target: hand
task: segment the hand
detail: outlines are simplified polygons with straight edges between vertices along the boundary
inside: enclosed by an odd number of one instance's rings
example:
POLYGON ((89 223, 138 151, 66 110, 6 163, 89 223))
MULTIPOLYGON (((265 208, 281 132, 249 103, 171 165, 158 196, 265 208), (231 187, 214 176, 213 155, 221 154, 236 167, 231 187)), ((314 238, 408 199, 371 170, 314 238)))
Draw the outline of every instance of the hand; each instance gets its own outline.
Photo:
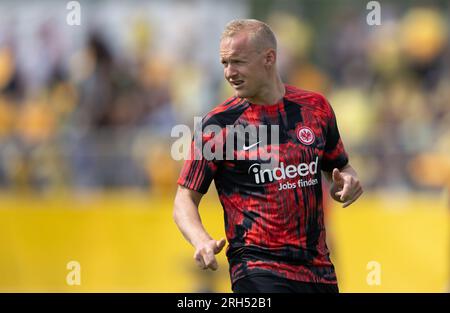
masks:
POLYGON ((339 202, 344 203, 342 207, 347 207, 359 198, 363 192, 362 187, 357 177, 345 172, 341 172, 335 167, 332 174, 332 184, 330 190, 331 197, 335 200, 339 202))
POLYGON ((223 248, 225 246, 226 240, 222 238, 221 240, 217 241, 213 239, 209 240, 198 247, 195 252, 194 257, 198 266, 202 269, 206 269, 210 268, 214 271, 218 269, 218 264, 215 255, 219 253, 223 248))

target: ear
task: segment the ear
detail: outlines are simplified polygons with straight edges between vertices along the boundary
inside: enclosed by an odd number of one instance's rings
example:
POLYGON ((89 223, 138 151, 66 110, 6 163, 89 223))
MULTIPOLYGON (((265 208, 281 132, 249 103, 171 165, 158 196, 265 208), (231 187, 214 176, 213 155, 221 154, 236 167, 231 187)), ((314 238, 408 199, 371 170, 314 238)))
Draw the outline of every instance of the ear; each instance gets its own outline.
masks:
POLYGON ((276 53, 274 49, 268 49, 265 53, 265 57, 264 62, 266 66, 273 66, 275 64, 276 58, 276 53))

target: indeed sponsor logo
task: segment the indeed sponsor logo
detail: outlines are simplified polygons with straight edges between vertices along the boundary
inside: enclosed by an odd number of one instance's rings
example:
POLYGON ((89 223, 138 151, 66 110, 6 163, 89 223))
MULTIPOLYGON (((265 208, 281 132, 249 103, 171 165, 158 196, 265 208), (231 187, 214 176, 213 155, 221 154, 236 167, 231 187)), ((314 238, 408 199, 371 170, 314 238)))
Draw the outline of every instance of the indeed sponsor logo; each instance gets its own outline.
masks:
MULTIPOLYGON (((308 163, 301 163, 297 165, 289 165, 285 167, 283 162, 280 163, 279 167, 265 169, 261 169, 261 165, 258 163, 252 164, 249 168, 248 173, 254 175, 255 181, 258 184, 262 184, 268 182, 279 181, 288 178, 304 177, 308 175, 314 175, 317 173, 318 163, 318 157, 317 155, 315 161, 308 163)), ((317 179, 314 178, 315 182, 310 184, 304 184, 302 179, 298 186, 301 187, 317 184, 317 179)), ((284 189, 292 189, 290 188, 281 188, 284 189)))

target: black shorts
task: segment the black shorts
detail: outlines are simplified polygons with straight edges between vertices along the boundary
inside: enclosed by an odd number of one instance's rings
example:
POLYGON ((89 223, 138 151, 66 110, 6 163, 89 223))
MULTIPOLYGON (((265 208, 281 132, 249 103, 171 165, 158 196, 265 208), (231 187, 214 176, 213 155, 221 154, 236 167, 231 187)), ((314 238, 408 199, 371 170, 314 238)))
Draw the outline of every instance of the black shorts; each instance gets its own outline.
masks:
POLYGON ((234 293, 339 293, 338 284, 313 283, 303 282, 288 279, 274 275, 268 274, 259 274, 257 275, 247 276, 238 280, 233 284, 232 289, 234 293))

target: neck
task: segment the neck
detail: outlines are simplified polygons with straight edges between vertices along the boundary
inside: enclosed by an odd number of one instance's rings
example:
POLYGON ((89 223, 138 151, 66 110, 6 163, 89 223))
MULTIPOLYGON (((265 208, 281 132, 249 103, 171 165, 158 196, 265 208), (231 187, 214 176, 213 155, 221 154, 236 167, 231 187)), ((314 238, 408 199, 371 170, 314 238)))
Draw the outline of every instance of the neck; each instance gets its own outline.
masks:
POLYGON ((272 81, 266 86, 262 88, 261 92, 257 96, 247 98, 245 99, 254 104, 263 105, 267 105, 274 104, 280 101, 284 97, 285 93, 285 87, 279 76, 280 75, 276 75, 272 81))

